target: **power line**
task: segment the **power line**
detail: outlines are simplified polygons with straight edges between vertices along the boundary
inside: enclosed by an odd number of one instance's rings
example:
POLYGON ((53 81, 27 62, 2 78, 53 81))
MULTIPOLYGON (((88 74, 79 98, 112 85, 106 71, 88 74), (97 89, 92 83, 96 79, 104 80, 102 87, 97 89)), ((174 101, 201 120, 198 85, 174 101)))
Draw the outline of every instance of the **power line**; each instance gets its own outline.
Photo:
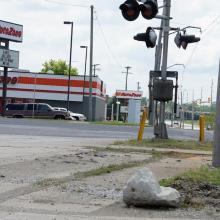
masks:
MULTIPOLYGON (((219 17, 220 19, 220 14, 218 14, 207 26, 204 30, 201 35, 204 37, 208 32, 211 29, 220 22, 219 17)), ((193 57, 193 56, 198 48, 199 44, 200 43, 196 44, 191 53, 188 59, 185 63, 186 68, 187 68, 193 57)), ((184 80, 184 72, 183 75, 182 80, 184 80)))
POLYGON ((67 3, 66 3, 54 0, 43 0, 50 3, 52 3, 62 5, 76 7, 88 8, 91 6, 82 5, 67 3))
POLYGON ((209 30, 218 23, 219 23, 220 19, 219 21, 220 15, 219 13, 209 24, 208 26, 207 24, 207 28, 204 29, 203 33, 204 35, 207 31, 208 33, 208 29, 209 30))
POLYGON ((122 66, 116 57, 111 48, 109 43, 108 42, 104 32, 101 24, 98 18, 97 13, 96 16, 96 20, 101 32, 103 38, 106 45, 108 49, 110 54, 112 57, 114 61, 117 65, 118 66, 121 68, 122 66))

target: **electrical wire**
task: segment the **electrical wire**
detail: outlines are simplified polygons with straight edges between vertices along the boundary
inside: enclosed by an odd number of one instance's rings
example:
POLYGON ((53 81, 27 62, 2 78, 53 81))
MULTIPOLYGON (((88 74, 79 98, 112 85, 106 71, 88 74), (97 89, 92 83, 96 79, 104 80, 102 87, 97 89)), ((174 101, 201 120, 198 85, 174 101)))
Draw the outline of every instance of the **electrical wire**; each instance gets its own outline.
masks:
POLYGON ((105 35, 104 31, 100 22, 97 15, 97 11, 96 13, 96 17, 95 21, 97 22, 98 26, 100 29, 100 31, 102 35, 103 39, 110 54, 115 63, 115 65, 116 63, 118 67, 122 68, 122 66, 116 57, 111 48, 109 43, 108 42, 108 41, 105 35))
POLYGON ((67 3, 62 2, 55 0, 43 0, 49 3, 53 3, 61 5, 70 6, 75 7, 88 8, 91 6, 82 5, 67 3))
MULTIPOLYGON (((219 17, 220 19, 220 14, 216 16, 207 26, 201 34, 202 37, 203 35, 203 37, 207 34, 210 29, 211 29, 220 22, 219 17)), ((185 63, 185 67, 187 68, 193 58, 193 57, 195 53, 198 48, 199 44, 199 42, 198 42, 193 49, 189 57, 185 63)))

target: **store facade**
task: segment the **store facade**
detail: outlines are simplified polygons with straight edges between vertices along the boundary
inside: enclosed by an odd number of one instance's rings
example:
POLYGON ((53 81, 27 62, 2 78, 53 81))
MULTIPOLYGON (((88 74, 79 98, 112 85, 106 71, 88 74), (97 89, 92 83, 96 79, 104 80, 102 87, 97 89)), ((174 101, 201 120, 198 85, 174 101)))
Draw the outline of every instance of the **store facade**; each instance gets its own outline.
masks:
MULTIPOLYGON (((23 71, 12 71, 8 73, 7 84, 7 103, 46 103, 54 107, 67 107, 68 82, 68 76, 62 75, 50 74, 34 73, 23 71)), ((84 82, 84 76, 78 75, 80 76, 71 76, 70 85, 70 98, 69 96, 70 104, 70 110, 76 113, 83 113, 88 119, 89 101, 89 78, 87 75, 84 82)), ((93 120, 103 120, 105 116, 106 98, 106 87, 102 80, 98 76, 94 76, 92 81, 93 113, 93 120)), ((0 78, 0 107, 2 100, 2 89, 3 75, 1 71, 0 78)))

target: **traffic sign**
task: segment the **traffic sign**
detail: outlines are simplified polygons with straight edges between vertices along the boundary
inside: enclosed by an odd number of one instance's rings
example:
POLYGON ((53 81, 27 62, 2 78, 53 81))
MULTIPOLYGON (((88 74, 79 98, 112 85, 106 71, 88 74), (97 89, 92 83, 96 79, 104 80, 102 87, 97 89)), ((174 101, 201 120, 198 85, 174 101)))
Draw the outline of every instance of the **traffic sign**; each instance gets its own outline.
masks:
POLYGON ((19 51, 9 50, 4 49, 0 49, 0 66, 2 67, 15 68, 19 68, 19 51))

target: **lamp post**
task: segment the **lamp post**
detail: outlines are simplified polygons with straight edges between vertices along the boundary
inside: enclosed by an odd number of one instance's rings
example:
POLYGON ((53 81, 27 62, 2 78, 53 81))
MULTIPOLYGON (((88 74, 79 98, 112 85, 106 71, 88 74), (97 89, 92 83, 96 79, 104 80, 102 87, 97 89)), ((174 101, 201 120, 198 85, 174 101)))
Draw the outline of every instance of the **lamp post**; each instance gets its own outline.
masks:
POLYGON ((68 84, 67 99, 67 111, 69 111, 69 106, 70 90, 70 80, 71 68, 72 52, 72 47, 73 31, 73 22, 68 21, 64 21, 64 25, 65 24, 71 25, 71 36, 70 47, 70 51, 69 66, 68 80, 68 84))
POLYGON ((84 74, 83 83, 83 113, 85 113, 84 110, 84 105, 85 97, 84 99, 85 95, 85 81, 86 77, 87 63, 87 56, 88 46, 80 46, 80 48, 86 49, 85 60, 84 74))

